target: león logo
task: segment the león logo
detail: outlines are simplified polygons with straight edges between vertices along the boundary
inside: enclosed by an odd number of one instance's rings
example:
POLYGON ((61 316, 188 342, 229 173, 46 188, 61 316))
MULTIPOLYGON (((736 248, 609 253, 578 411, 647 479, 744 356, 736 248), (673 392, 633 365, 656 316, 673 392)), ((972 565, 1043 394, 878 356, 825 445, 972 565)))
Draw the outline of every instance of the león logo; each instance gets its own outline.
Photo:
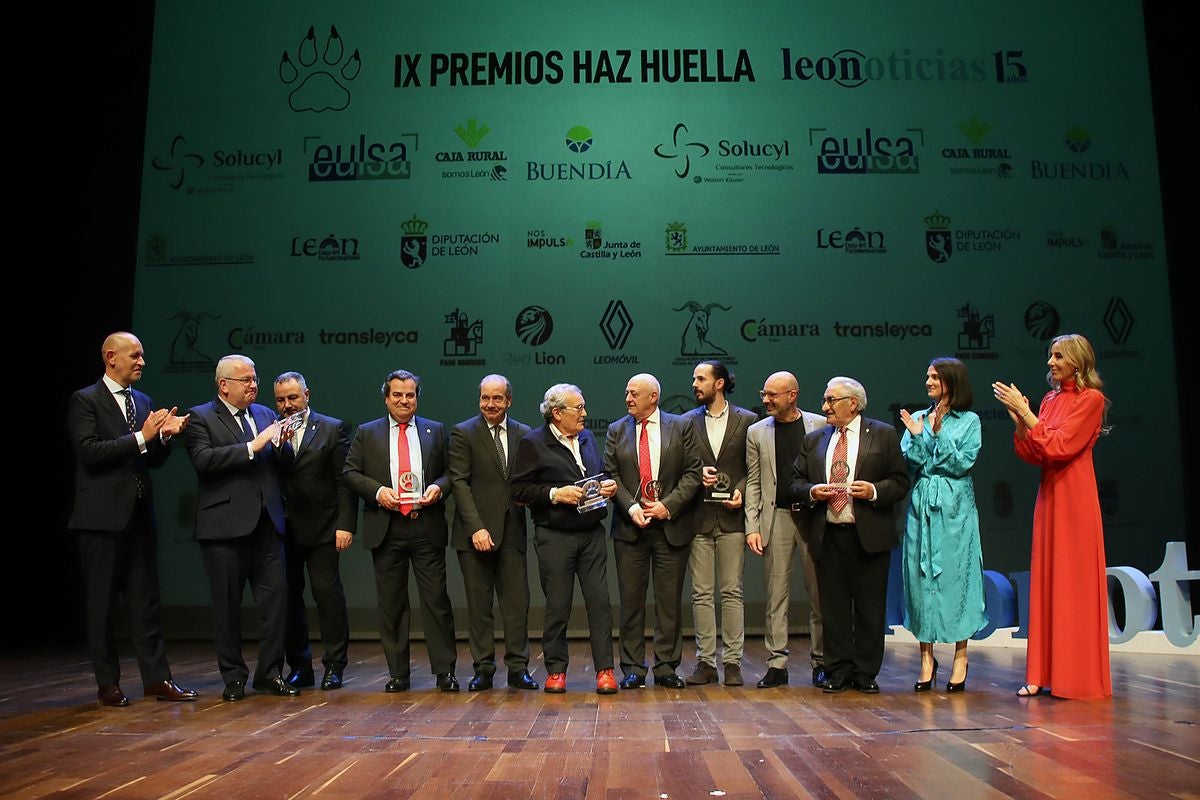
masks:
POLYGON ((537 347, 549 340, 553 332, 553 319, 549 312, 543 307, 535 305, 530 305, 521 310, 518 314, 515 321, 515 332, 520 341, 528 345, 537 347))
POLYGON ((360 50, 356 49, 343 60, 345 46, 335 26, 331 25, 320 55, 315 26, 311 26, 297 48, 294 62, 287 50, 283 52, 278 68, 279 79, 286 86, 294 86, 288 97, 289 107, 296 112, 312 111, 316 113, 345 110, 351 103, 351 94, 347 88, 361 70, 360 50))

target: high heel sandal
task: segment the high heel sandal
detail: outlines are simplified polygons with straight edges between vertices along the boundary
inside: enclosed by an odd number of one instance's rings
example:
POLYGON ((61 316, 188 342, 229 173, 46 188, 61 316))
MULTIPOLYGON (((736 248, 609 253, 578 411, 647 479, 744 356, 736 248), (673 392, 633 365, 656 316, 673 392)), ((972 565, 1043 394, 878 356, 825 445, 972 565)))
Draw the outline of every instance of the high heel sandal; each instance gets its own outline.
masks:
POLYGON ((1033 697, 1050 694, 1049 688, 1033 684, 1023 684, 1016 692, 1016 696, 1024 698, 1033 697))
POLYGON ((938 670, 938 662, 935 657, 933 660, 933 668, 930 679, 923 681, 918 681, 914 683, 913 692, 925 692, 930 691, 938 670))
POLYGON ((964 669, 963 681, 955 682, 949 681, 946 685, 946 692, 950 693, 961 692, 966 690, 967 675, 969 671, 969 665, 968 663, 964 669))

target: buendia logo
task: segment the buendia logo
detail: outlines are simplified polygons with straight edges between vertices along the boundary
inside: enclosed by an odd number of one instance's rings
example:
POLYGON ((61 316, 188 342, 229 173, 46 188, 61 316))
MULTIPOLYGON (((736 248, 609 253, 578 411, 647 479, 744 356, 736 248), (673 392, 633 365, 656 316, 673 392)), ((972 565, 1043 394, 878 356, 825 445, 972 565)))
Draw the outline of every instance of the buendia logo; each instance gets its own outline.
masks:
MULTIPOLYGON (((615 162, 609 158, 603 161, 541 162, 527 161, 527 171, 526 180, 531 181, 585 181, 630 180, 631 176, 626 162, 622 160, 615 162)), ((593 133, 586 126, 576 125, 568 130, 564 138, 565 147, 570 153, 578 155, 590 153, 595 145, 593 133)))

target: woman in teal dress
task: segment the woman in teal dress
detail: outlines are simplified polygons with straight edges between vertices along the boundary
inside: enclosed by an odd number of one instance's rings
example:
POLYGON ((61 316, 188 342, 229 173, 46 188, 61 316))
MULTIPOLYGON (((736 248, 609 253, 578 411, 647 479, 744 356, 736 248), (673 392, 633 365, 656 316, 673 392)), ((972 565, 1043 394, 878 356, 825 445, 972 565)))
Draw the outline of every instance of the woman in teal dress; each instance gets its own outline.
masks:
POLYGON ((965 691, 967 668, 967 639, 986 626, 980 533, 971 472, 981 447, 981 426, 978 416, 969 410, 973 397, 965 366, 957 358, 935 358, 928 366, 925 380, 932 407, 911 415, 902 409, 901 417, 906 429, 900 444, 914 479, 903 545, 903 568, 905 603, 905 626, 920 642, 921 669, 913 691, 928 691, 936 679, 937 661, 932 650, 934 643, 956 643, 952 671, 946 687, 948 692, 965 691))

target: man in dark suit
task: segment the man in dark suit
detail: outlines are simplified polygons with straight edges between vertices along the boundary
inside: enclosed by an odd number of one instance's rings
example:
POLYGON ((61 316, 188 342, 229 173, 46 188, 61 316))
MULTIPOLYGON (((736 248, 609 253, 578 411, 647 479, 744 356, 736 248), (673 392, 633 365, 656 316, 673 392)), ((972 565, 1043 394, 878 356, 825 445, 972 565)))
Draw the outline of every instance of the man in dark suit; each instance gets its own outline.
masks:
POLYGON ((315 685, 304 597, 306 565, 320 621, 324 670, 320 686, 324 690, 340 689, 347 660, 349 632, 345 595, 339 569, 339 554, 351 546, 357 523, 357 501, 341 478, 350 443, 349 428, 342 420, 323 415, 309 408, 310 390, 302 373, 285 371, 274 380, 275 406, 282 420, 289 417, 298 422, 292 433, 286 433, 278 452, 285 499, 286 528, 285 550, 288 590, 288 622, 285 637, 285 655, 291 670, 286 681, 297 688, 315 685))
POLYGON ((526 557, 527 528, 525 507, 511 500, 509 480, 518 443, 531 429, 507 414, 512 402, 512 385, 503 375, 487 375, 479 386, 479 415, 455 425, 449 439, 449 475, 456 506, 451 540, 463 574, 469 620, 469 641, 474 663, 474 675, 468 685, 469 692, 491 689, 496 668, 493 602, 498 601, 503 627, 509 687, 534 690, 541 687, 528 673, 529 651, 528 626, 529 590, 526 557))
POLYGON ((219 670, 226 685, 222 696, 225 701, 243 700, 249 671, 241 651, 240 609, 245 585, 248 579, 259 610, 259 655, 252 686, 257 690, 279 696, 297 696, 300 691, 282 679, 287 608, 287 592, 283 552, 284 512, 273 443, 280 433, 272 410, 255 402, 258 386, 254 362, 243 355, 228 355, 220 359, 216 368, 217 398, 191 409, 186 445, 199 482, 196 535, 210 584, 219 670))
POLYGON ((743 499, 746 483, 746 436, 748 428, 757 420, 756 415, 725 400, 734 389, 735 377, 722 362, 713 360, 700 362, 693 371, 693 391, 700 405, 682 416, 691 424, 702 458, 702 487, 697 496, 693 517, 696 534, 691 547, 689 563, 697 655, 696 669, 686 682, 695 686, 717 682, 717 653, 716 598, 718 582, 721 601, 721 639, 724 645, 723 664, 726 685, 742 686, 741 667, 744 639, 743 571, 745 554, 743 499))
POLYGON ((830 426, 806 435, 793 467, 792 498, 809 512, 808 528, 817 562, 819 592, 824 621, 826 682, 823 688, 826 693, 842 692, 851 686, 864 693, 878 693, 876 678, 883 659, 886 595, 891 550, 900 542, 893 506, 903 500, 911 483, 893 426, 861 416, 868 403, 863 385, 850 377, 834 377, 825 388, 822 408, 830 426))
POLYGON ((691 540, 696 533, 689 517, 694 496, 701 482, 701 458, 691 424, 679 416, 659 411, 660 384, 653 375, 637 374, 628 381, 625 396, 629 415, 608 426, 603 469, 618 482, 611 528, 621 602, 620 647, 624 690, 645 686, 645 620, 647 584, 653 576, 656 619, 654 633, 654 683, 670 688, 685 688, 685 682, 676 672, 682 657, 681 605, 683 584, 691 540))
POLYGON ((585 428, 586 404, 580 388, 563 382, 548 388, 540 407, 545 423, 519 441, 511 481, 513 499, 531 508, 541 587, 546 600, 542 645, 547 676, 544 689, 547 693, 565 693, 569 655, 567 634, 576 577, 584 600, 598 695, 619 692, 613 671, 612 640, 612 613, 607 581, 607 557, 603 520, 608 513, 607 502, 616 492, 616 482, 601 474, 602 461, 594 435, 585 428))
POLYGON ((447 590, 445 556, 448 536, 443 501, 450 487, 446 471, 446 440, 443 424, 416 415, 421 379, 405 369, 390 372, 381 389, 389 415, 358 426, 342 476, 348 487, 364 502, 362 537, 373 558, 380 618, 380 635, 390 675, 384 691, 401 692, 410 689, 408 573, 410 562, 416 579, 429 658, 438 689, 445 692, 460 691, 454 672, 456 659, 453 612, 447 590))
POLYGON ((184 430, 189 418, 176 416, 176 408, 154 410, 151 398, 131 386, 141 378, 145 362, 141 343, 132 333, 116 332, 105 338, 101 352, 106 374, 95 384, 72 394, 66 422, 77 459, 73 510, 67 527, 77 531, 85 584, 89 650, 102 706, 127 706, 129 702, 119 686, 120 670, 114 633, 114 620, 119 596, 123 595, 130 616, 131 632, 146 697, 177 701, 195 700, 197 692, 179 687, 172 679, 159 619, 160 597, 157 569, 157 546, 151 482, 148 468, 161 466, 170 454, 168 439, 184 430))

